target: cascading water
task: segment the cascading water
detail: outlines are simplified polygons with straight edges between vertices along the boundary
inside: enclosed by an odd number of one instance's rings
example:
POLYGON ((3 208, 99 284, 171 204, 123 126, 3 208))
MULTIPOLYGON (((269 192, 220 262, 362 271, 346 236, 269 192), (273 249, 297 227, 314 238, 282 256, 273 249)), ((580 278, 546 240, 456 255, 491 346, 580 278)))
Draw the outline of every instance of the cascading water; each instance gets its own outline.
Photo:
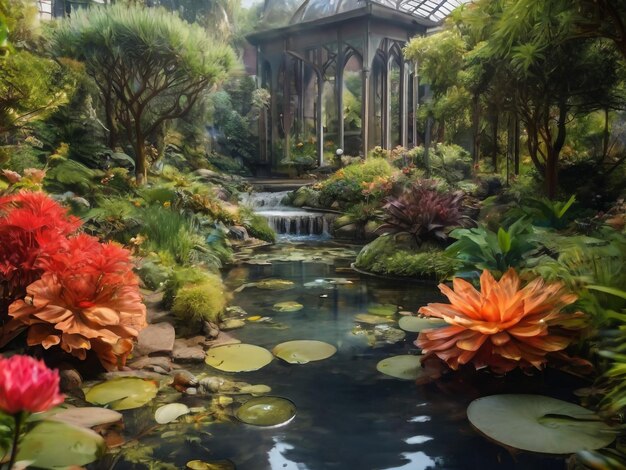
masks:
POLYGON ((323 213, 303 210, 283 204, 289 191, 282 191, 280 192, 255 192, 245 195, 243 199, 243 203, 249 205, 258 214, 263 216, 267 219, 270 226, 278 235, 285 236, 303 236, 328 237, 330 228, 330 216, 323 213))

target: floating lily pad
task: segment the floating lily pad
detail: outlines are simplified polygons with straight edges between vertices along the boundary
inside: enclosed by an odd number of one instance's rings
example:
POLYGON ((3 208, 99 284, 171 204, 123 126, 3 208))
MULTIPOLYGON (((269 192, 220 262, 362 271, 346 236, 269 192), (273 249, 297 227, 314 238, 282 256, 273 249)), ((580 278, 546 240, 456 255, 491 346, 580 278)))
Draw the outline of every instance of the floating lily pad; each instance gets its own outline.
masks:
POLYGON ((398 355, 381 360, 377 365, 377 370, 382 373, 398 379, 407 380, 414 380, 421 376, 423 372, 423 369, 421 365, 421 356, 417 355, 398 355))
POLYGON ((243 394, 250 394, 254 396, 263 395, 271 392, 271 387, 263 384, 258 384, 256 385, 247 385, 240 388, 239 392, 243 394))
POLYGON ((569 454, 584 450, 592 450, 608 446, 615 439, 616 433, 591 411, 574 404, 545 396, 526 394, 504 394, 485 397, 472 401, 467 410, 468 419, 477 429, 490 438, 507 446, 530 451, 551 454, 569 454))
POLYGON ((258 370, 271 362, 273 358, 272 354, 266 349, 255 345, 245 344, 230 344, 228 345, 220 346, 209 349, 206 356, 205 362, 216 369, 228 372, 241 372, 258 370))
POLYGON ((284 398, 272 396, 266 396, 249 399, 236 411, 236 418, 245 423, 258 426, 275 426, 285 424, 292 420, 296 413, 296 408, 293 402, 284 398))
POLYGON ((388 318, 375 315, 367 314, 361 313, 363 314, 358 314, 354 316, 356 322, 363 323, 372 325, 376 325, 388 323, 394 323, 394 320, 388 318))
POLYGON ((223 460, 211 462, 206 462, 199 460, 187 461, 186 468, 190 470, 235 470, 236 468, 233 462, 229 460, 223 460))
POLYGON ((102 405, 106 405, 115 410, 123 410, 137 408, 142 406, 151 401, 156 395, 158 391, 158 387, 155 382, 132 377, 122 377, 98 384, 86 391, 85 396, 86 401, 95 404, 102 405))
POLYGON ((443 326, 447 324, 444 320, 438 318, 426 317, 408 316, 404 316, 400 318, 398 323, 399 327, 408 332, 412 332, 416 333, 421 331, 425 329, 437 328, 443 326))
POLYGON ((46 414, 45 419, 67 423, 82 427, 89 428, 106 424, 116 423, 123 418, 122 414, 114 410, 98 407, 76 407, 78 408, 58 409, 46 414))
POLYGON ((169 423, 174 421, 181 416, 185 415, 190 413, 190 409, 184 404, 178 403, 171 403, 160 407, 156 410, 155 415, 155 421, 160 424, 164 424, 169 423))
POLYGON ((368 313, 372 315, 385 316, 392 316, 396 314, 398 310, 398 306, 391 304, 381 304, 379 305, 373 305, 368 308, 368 313))
POLYGON ((278 279, 265 279, 255 283, 255 286, 260 289, 273 290, 282 290, 291 289, 294 285, 293 281, 278 279))
POLYGON ((247 318, 248 321, 252 321, 254 322, 258 321, 262 319, 262 316, 258 315, 254 315, 247 318))
POLYGON ((100 458, 105 452, 105 443, 103 438, 92 430, 66 423, 54 421, 42 421, 24 436, 20 442, 17 459, 21 461, 29 461, 33 467, 48 469, 63 468, 71 466, 83 466, 100 458))
POLYGON ((274 304, 273 309, 274 310, 280 312, 293 312, 301 310, 303 307, 303 305, 297 302, 293 301, 284 301, 286 302, 281 302, 274 304))
POLYGON ((298 340, 281 343, 277 345, 272 351, 275 356, 291 364, 305 364, 309 362, 322 360, 330 357, 336 353, 337 349, 332 345, 321 341, 311 340, 298 340))

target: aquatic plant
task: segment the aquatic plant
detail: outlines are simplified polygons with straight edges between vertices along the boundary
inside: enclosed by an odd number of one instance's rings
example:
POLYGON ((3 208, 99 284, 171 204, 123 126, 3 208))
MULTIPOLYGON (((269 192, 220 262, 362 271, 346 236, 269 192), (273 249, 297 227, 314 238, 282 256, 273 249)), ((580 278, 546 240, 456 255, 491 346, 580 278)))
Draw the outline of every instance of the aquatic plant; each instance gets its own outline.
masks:
POLYGON ((377 231, 381 233, 388 233, 397 234, 404 233, 410 235, 418 247, 427 241, 445 242, 448 237, 448 233, 452 228, 469 225, 470 220, 462 211, 463 192, 441 192, 437 190, 434 180, 422 180, 409 187, 397 198, 389 200, 382 209, 385 213, 384 224, 379 227, 377 231))
POLYGON ((112 243, 102 244, 94 237, 82 234, 65 240, 61 250, 40 261, 45 274, 28 286, 26 298, 15 301, 9 308, 9 315, 13 317, 11 329, 28 328, 27 343, 32 346, 41 344, 46 349, 59 345, 64 351, 84 360, 89 350, 94 352, 105 369, 114 370, 124 365, 127 357, 133 349, 133 343, 139 332, 146 324, 146 309, 142 302, 137 279, 133 272, 129 251, 112 243))
POLYGON ((575 332, 584 327, 585 321, 581 313, 573 314, 566 313, 561 310, 576 301, 577 295, 566 292, 561 283, 546 284, 542 278, 537 278, 523 287, 516 271, 510 268, 497 282, 491 273, 485 269, 480 278, 481 290, 477 291, 469 282, 454 277, 452 289, 444 284, 439 284, 439 289, 449 299, 450 304, 432 303, 420 308, 419 313, 428 316, 442 318, 449 326, 421 331, 415 344, 422 349, 427 358, 434 355, 445 361, 454 370, 465 364, 473 364, 476 369, 488 368, 497 373, 505 373, 517 367, 528 369, 534 367, 540 369, 547 363, 549 354, 562 351, 573 341, 575 332))
POLYGON ((80 221, 66 212, 68 211, 44 193, 23 191, 0 198, 0 326, 7 318, 8 306, 15 300, 24 296, 26 287, 41 276, 43 271, 39 262, 57 249, 58 241, 75 232, 80 225, 80 221))

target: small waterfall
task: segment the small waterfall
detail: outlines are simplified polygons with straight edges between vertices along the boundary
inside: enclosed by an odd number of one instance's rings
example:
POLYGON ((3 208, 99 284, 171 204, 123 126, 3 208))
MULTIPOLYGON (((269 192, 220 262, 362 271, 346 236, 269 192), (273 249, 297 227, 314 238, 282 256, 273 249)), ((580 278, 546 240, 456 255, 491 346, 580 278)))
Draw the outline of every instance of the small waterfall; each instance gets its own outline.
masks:
POLYGON ((280 192, 258 192, 249 193, 242 198, 242 202, 250 206, 258 214, 263 216, 267 219, 270 226, 277 234, 282 236, 317 237, 328 237, 330 233, 330 216, 323 213, 303 210, 282 204, 287 200, 288 191, 282 191, 280 192))

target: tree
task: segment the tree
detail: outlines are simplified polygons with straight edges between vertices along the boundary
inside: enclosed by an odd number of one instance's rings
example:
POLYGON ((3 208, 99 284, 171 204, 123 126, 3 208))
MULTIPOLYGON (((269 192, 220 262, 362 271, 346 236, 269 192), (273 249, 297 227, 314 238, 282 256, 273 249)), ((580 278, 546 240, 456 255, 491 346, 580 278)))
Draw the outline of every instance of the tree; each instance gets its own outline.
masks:
POLYGON ((4 0, 0 0, 0 136, 6 135, 33 122, 49 115, 67 102, 73 91, 75 81, 70 69, 62 64, 42 56, 38 51, 40 39, 37 11, 34 1, 22 0, 12 0, 6 4, 4 0))
POLYGON ((235 54, 229 46, 208 41, 206 32, 198 26, 188 24, 176 15, 159 8, 148 8, 119 5, 79 10, 72 17, 64 21, 55 34, 55 44, 59 53, 84 61, 88 72, 98 85, 103 103, 114 108, 107 124, 123 130, 133 150, 137 183, 144 184, 147 178, 147 156, 146 139, 156 134, 167 121, 187 115, 204 91, 224 79, 235 64, 235 54))

